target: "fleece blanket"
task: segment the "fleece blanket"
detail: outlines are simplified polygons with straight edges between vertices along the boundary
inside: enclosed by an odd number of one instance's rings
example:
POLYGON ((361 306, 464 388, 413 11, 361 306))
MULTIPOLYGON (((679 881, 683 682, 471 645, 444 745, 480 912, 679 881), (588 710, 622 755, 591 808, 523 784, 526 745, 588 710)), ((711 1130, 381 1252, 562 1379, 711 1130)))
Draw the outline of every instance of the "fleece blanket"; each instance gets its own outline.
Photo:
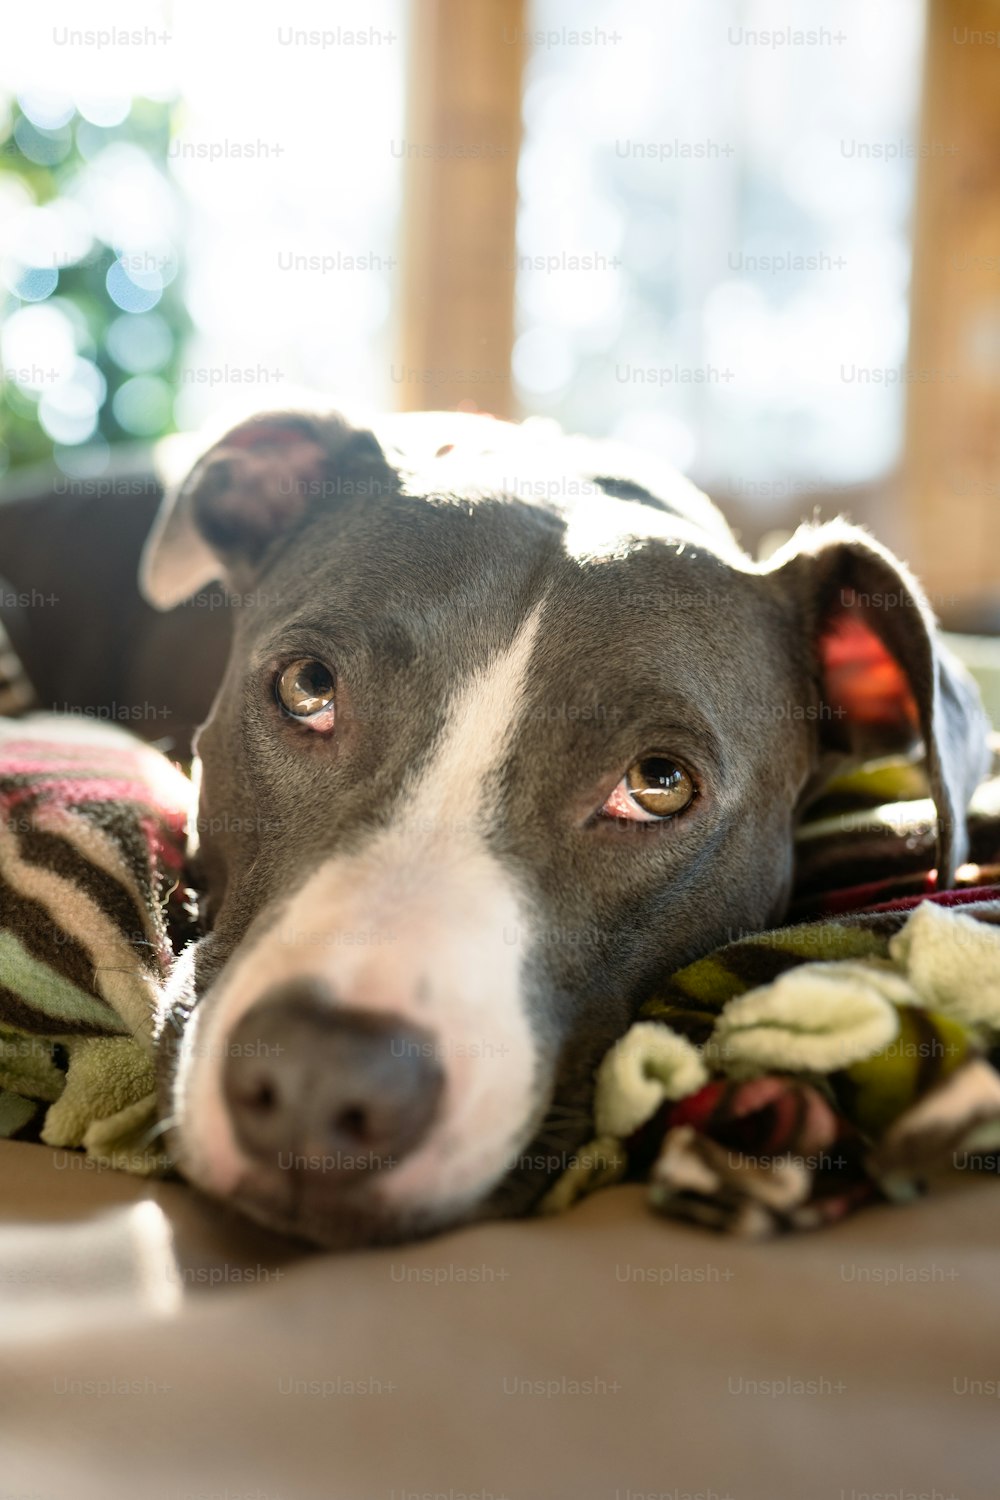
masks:
POLYGON ((640 1018, 604 1059, 597 1076, 594 1139, 575 1157, 542 1206, 560 1210, 584 1194, 629 1176, 649 1181, 651 1204, 664 1214, 749 1238, 820 1226, 876 1200, 902 1201, 922 1191, 944 1170, 997 1170, 1000 1159, 1000 761, 995 754, 992 774, 979 788, 969 813, 971 853, 952 891, 937 892, 933 867, 934 812, 919 765, 895 759, 873 763, 830 785, 799 831, 794 923, 776 930, 743 935, 667 979, 644 1006, 640 1018))
POLYGON ((56 1147, 81 1148, 91 1157, 138 1173, 161 1170, 167 1162, 158 1146, 151 1034, 156 1003, 175 956, 171 930, 181 931, 169 898, 183 890, 180 879, 191 790, 188 780, 162 755, 119 728, 69 716, 31 715, 0 725, 0 1136, 38 1138, 56 1147))
MULTIPOLYGON (((788 925, 770 933, 743 934, 663 982, 598 1070, 592 1142, 576 1153, 541 1205, 546 1212, 564 1208, 586 1192, 627 1177, 646 1180, 655 1209, 717 1230, 755 1236, 819 1226, 877 1199, 900 1201, 922 1190, 940 1169, 995 1170, 1000 1152, 1000 764, 979 790, 970 813, 971 854, 952 892, 934 890, 933 811, 919 765, 885 760, 830 784, 799 831, 797 887, 788 925)), ((0 1135, 39 1139, 136 1173, 168 1170, 157 1117, 151 1038, 152 1015, 176 953, 195 932, 183 875, 184 834, 192 797, 190 782, 165 757, 118 728, 70 717, 31 716, 0 724, 0 1135)))

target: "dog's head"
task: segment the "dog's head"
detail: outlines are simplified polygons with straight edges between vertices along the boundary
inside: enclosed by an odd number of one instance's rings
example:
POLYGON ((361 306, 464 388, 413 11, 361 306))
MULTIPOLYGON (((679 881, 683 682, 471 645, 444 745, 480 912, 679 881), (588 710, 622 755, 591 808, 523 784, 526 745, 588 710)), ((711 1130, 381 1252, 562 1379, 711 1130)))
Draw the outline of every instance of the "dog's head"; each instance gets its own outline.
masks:
POLYGON ((626 472, 606 450, 477 418, 393 418, 378 435, 335 417, 272 413, 237 427, 207 453, 168 503, 146 550, 146 594, 166 608, 221 574, 230 592, 235 635, 227 672, 200 740, 199 858, 209 932, 184 959, 162 1026, 164 1066, 176 1159, 189 1178, 261 1219, 328 1244, 401 1238, 482 1214, 522 1210, 584 1133, 594 1067, 655 981, 734 933, 779 920, 791 889, 794 822, 804 799, 837 758, 924 744, 938 817, 940 872, 946 882, 963 854, 963 810, 985 763, 985 725, 973 687, 943 651, 916 581, 866 534, 841 523, 809 528, 764 566, 743 555, 712 505, 677 477, 626 472))

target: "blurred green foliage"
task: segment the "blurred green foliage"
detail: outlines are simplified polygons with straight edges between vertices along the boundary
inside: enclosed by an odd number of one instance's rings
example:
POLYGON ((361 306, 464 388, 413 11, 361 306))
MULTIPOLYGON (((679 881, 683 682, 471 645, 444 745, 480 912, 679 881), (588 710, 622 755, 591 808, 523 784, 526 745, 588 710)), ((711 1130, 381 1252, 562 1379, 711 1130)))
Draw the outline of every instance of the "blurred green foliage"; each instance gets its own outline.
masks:
POLYGON ((172 104, 135 97, 119 122, 105 125, 85 118, 71 103, 31 111, 31 101, 12 100, 5 119, 0 112, 0 218, 3 228, 0 298, 2 365, 0 372, 0 470, 52 459, 68 473, 100 472, 112 443, 157 438, 174 429, 172 397, 190 324, 183 297, 176 245, 182 214, 181 198, 166 172, 172 104), (26 308, 50 308, 57 316, 18 318, 26 308))

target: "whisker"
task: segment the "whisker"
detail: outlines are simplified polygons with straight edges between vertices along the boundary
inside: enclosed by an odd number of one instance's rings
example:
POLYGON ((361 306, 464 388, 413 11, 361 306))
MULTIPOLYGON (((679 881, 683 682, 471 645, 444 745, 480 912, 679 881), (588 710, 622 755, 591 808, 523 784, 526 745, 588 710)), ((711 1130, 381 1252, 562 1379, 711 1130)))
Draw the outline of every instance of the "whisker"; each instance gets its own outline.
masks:
POLYGON ((171 1116, 157 1123, 141 1139, 140 1146, 147 1146, 178 1124, 178 1116, 171 1116))
POLYGON ((136 973, 131 967, 123 966, 102 965, 94 965, 93 974, 113 972, 129 974, 136 973))

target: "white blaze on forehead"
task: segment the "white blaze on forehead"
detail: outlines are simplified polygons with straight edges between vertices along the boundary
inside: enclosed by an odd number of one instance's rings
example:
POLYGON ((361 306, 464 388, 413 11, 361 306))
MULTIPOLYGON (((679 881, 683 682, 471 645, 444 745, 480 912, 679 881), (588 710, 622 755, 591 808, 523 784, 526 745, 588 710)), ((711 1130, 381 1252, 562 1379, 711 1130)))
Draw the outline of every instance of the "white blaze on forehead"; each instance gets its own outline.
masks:
POLYGON ((491 810, 495 795, 494 773, 501 767, 520 716, 528 666, 538 631, 542 606, 538 604, 521 627, 510 647, 479 672, 456 694, 431 763, 403 801, 400 810, 400 827, 439 825, 446 835, 451 821, 463 826, 481 819, 491 810))
POLYGON ((176 1100, 184 1166, 196 1180, 220 1193, 234 1190, 244 1170, 223 1103, 220 1077, 227 1041, 241 1017, 276 983, 294 978, 319 977, 328 983, 337 1004, 399 1015, 430 1032, 446 1083, 441 1111, 424 1144, 378 1181, 382 1202, 432 1209, 476 1200, 509 1169, 511 1142, 523 1139, 531 1122, 536 1050, 520 987, 527 902, 484 838, 496 803, 496 779, 523 711, 525 680, 542 610, 537 606, 511 643, 455 693, 433 755, 402 795, 395 819, 358 852, 326 861, 275 915, 268 910, 260 937, 249 934, 195 1014, 182 1044, 176 1100))

